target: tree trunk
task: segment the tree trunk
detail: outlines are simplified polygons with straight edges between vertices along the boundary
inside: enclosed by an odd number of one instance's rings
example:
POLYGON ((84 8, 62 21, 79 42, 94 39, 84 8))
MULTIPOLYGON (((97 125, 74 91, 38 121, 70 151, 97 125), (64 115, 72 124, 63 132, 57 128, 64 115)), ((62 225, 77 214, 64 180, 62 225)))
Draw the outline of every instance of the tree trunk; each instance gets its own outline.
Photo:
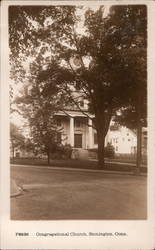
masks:
POLYGON ((98 143, 98 168, 100 169, 104 169, 105 165, 104 158, 104 151, 105 137, 103 133, 103 131, 97 131, 98 143))
POLYGON ((142 129, 141 122, 139 119, 137 129, 137 152, 136 165, 137 171, 140 172, 141 162, 141 150, 142 146, 141 148, 142 138, 142 129))
POLYGON ((12 160, 13 164, 14 162, 15 154, 14 156, 15 152, 15 149, 13 144, 12 147, 12 160))
POLYGON ((104 152, 106 151, 104 149, 105 145, 105 138, 108 131, 109 126, 111 118, 111 114, 110 112, 106 114, 105 115, 105 112, 98 111, 102 109, 99 109, 95 115, 96 122, 95 122, 97 134, 98 144, 98 168, 100 169, 104 169, 105 167, 104 156, 105 156, 104 152))
MULTIPOLYGON (((137 151, 136 164, 136 168, 135 173, 138 174, 140 173, 141 161, 141 149, 142 137, 141 139, 142 135, 142 131, 141 116, 141 96, 140 91, 138 95, 137 93, 137 104, 136 108, 137 114, 137 151)), ((139 88, 140 90, 140 87, 139 88)))
POLYGON ((48 150, 47 155, 48 165, 50 165, 50 152, 48 150))

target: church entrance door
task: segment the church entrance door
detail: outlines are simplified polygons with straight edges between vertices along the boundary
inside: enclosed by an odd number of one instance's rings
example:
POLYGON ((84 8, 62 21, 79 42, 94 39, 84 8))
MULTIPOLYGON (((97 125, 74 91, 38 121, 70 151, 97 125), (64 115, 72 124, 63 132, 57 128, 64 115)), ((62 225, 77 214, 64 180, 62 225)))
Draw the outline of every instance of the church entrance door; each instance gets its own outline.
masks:
POLYGON ((82 148, 82 134, 74 134, 74 147, 77 148, 82 148))

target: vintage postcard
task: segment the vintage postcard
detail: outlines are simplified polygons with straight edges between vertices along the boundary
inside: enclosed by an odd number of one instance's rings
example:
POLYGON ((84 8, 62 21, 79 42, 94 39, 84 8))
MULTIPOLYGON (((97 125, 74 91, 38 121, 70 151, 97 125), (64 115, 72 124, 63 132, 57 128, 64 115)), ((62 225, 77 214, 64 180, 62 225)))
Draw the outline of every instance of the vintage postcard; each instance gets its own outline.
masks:
POLYGON ((0 152, 1 168, 0 172, 1 186, 0 233, 1 237, 0 246, 1 250, 28 249, 54 249, 151 250, 155 248, 155 178, 154 174, 155 150, 155 98, 154 77, 155 53, 154 49, 155 39, 155 1, 110 1, 106 0, 100 1, 5 1, 1 1, 1 75, 0 96, 1 106, 0 117, 1 121, 0 128, 1 147, 0 152))

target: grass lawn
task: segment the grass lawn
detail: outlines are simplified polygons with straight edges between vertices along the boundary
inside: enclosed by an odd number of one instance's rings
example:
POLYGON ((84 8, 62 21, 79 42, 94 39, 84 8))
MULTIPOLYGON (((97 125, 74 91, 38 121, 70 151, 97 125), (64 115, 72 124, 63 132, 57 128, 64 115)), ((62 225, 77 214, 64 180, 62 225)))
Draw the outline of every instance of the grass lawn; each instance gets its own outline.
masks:
MULTIPOLYGON (((56 167, 65 167, 72 168, 91 169, 98 169, 97 161, 87 160, 82 160, 78 159, 78 160, 73 159, 69 159, 65 160, 63 159, 57 160, 55 159, 50 161, 50 165, 49 166, 56 167)), ((47 159, 29 158, 16 158, 13 160, 11 160, 11 163, 14 164, 28 165, 41 166, 48 166, 47 159)), ((134 167, 135 166, 130 166, 126 164, 127 162, 124 162, 124 164, 115 164, 115 159, 107 159, 111 162, 107 162, 105 165, 105 169, 107 170, 122 171, 133 171, 134 167)), ((142 172, 147 172, 146 167, 142 166, 141 169, 142 172)), ((117 158, 116 162, 123 162, 118 159, 117 158)), ((128 162, 131 163, 134 161, 132 161, 128 162)))
MULTIPOLYGON (((114 158, 108 159, 112 162, 113 160, 113 162, 117 162, 132 163, 136 163, 136 157, 132 157, 128 156, 127 158, 127 156, 123 157, 119 156, 117 156, 114 158)), ((147 160, 146 157, 144 158, 142 158, 142 164, 146 165, 147 164, 147 160)))

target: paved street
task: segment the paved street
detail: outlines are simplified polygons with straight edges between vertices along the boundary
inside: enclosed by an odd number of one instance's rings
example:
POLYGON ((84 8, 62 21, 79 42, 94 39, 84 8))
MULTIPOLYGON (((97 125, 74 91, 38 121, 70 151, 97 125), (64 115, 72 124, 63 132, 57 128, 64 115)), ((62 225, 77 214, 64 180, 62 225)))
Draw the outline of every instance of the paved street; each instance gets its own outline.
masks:
POLYGON ((44 167, 22 166, 11 166, 11 178, 15 180, 16 184, 24 189, 21 195, 11 198, 11 219, 20 220, 43 220, 66 219, 142 219, 146 219, 147 210, 146 209, 147 201, 146 192, 147 194, 146 185, 146 176, 137 176, 126 174, 103 172, 95 171, 97 172, 90 171, 57 169, 44 167))

